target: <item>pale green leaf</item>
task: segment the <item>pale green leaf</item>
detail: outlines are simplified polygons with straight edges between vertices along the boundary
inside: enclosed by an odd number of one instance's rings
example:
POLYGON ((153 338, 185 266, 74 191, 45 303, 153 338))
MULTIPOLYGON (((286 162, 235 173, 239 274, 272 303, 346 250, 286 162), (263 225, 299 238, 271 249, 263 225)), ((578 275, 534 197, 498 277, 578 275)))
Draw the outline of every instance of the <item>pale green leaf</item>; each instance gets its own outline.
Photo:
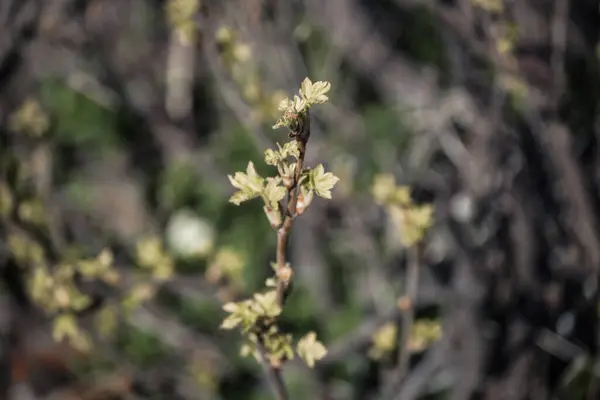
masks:
POLYGON ((243 322, 243 320, 239 317, 235 315, 230 315, 221 323, 220 328, 220 329, 227 330, 231 330, 235 328, 243 322))
POLYGON ((313 169, 311 182, 316 194, 321 197, 331 199, 331 190, 340 179, 334 175, 330 172, 325 172, 323 164, 319 164, 316 168, 313 169))
POLYGON ((239 304, 232 302, 228 302, 222 307, 224 311, 231 313, 234 313, 238 311, 240 307, 239 304))
POLYGON ((266 149, 264 153, 265 164, 269 165, 274 166, 278 164, 281 160, 281 158, 280 153, 271 149, 266 149))
POLYGON ((327 352, 326 348, 321 342, 316 339, 316 333, 311 331, 306 335, 300 339, 297 345, 297 350, 298 354, 310 368, 314 368, 315 362, 326 356, 327 352))
POLYGON ((325 95, 330 91, 331 85, 329 82, 319 81, 313 84, 311 88, 311 93, 309 98, 308 96, 308 102, 312 104, 320 104, 324 103, 328 100, 328 96, 325 95))
POLYGON ((308 78, 309 77, 305 78, 301 84, 300 93, 305 99, 309 100, 311 97, 311 90, 313 85, 310 79, 308 78))
POLYGON ((291 107, 293 103, 292 102, 290 99, 286 98, 282 100, 281 101, 278 106, 278 110, 281 111, 285 111, 291 107))
POLYGON ((229 201, 234 204, 238 205, 242 202, 252 199, 259 196, 263 190, 264 184, 264 179, 258 175, 252 162, 249 162, 248 164, 246 173, 236 172, 234 176, 228 175, 231 185, 240 190, 231 197, 229 201))
POLYGON ((271 209, 276 209, 278 202, 284 198, 286 194, 286 189, 282 186, 280 186, 281 178, 267 178, 267 183, 264 189, 263 194, 265 201, 266 205, 271 209))
POLYGON ((54 340, 58 342, 62 341, 65 338, 72 338, 78 334, 78 329, 77 325, 76 320, 73 314, 66 313, 62 314, 55 318, 54 323, 52 335, 54 340))
POLYGON ((294 97, 294 101, 293 108, 296 113, 302 113, 306 108, 308 104, 306 100, 296 95, 294 97))
POLYGON ((281 312, 281 308, 277 302, 277 293, 274 289, 265 293, 256 293, 254 296, 255 303, 259 308, 263 315, 273 317, 279 315, 281 312))

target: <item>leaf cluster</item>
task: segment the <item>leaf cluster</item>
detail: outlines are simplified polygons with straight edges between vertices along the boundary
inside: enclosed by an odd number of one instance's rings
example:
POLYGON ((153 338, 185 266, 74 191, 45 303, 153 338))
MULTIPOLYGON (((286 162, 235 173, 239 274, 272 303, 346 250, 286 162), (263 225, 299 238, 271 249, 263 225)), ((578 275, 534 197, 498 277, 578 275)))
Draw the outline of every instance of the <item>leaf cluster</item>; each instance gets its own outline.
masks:
POLYGON ((313 83, 309 78, 305 78, 301 85, 298 95, 294 95, 292 99, 286 98, 281 101, 278 107, 279 111, 283 111, 283 115, 272 128, 276 129, 282 127, 286 127, 291 128, 296 123, 297 119, 309 109, 313 104, 322 104, 328 101, 328 97, 326 94, 331 90, 331 83, 324 81, 318 81, 313 83))
POLYGON ((393 223, 399 231, 402 243, 408 247, 412 246, 420 242, 424 237, 427 231, 433 225, 433 208, 430 204, 420 205, 414 203, 411 195, 411 191, 409 187, 396 185, 395 178, 390 174, 383 174, 376 177, 372 189, 372 193, 376 201, 380 204, 384 205, 393 223))
MULTIPOLYGON (((246 172, 236 172, 233 176, 228 175, 230 182, 238 191, 232 195, 229 201, 237 206, 244 202, 259 197, 263 200, 265 213, 273 227, 279 226, 282 221, 282 208, 280 204, 293 185, 297 159, 299 155, 297 142, 293 140, 281 146, 278 142, 276 150, 268 148, 265 152, 265 162, 269 165, 277 167, 279 176, 263 178, 257 173, 253 163, 249 161, 246 172)), ((314 168, 304 168, 296 185, 299 186, 300 193, 298 197, 298 214, 303 213, 313 200, 315 194, 326 199, 331 199, 331 190, 340 179, 330 172, 325 172, 324 165, 320 164, 314 168)))
MULTIPOLYGON (((271 290, 264 293, 254 294, 253 298, 238 302, 231 302, 224 305, 223 309, 231 314, 221 323, 221 329, 230 330, 239 326, 246 335, 247 341, 242 347, 240 353, 243 356, 253 355, 259 362, 262 356, 258 347, 259 342, 264 346, 271 365, 280 366, 283 361, 294 359, 293 337, 280 331, 275 323, 276 318, 281 314, 282 310, 277 301, 277 294, 275 290, 271 290)), ((315 362, 324 357, 327 353, 325 346, 317 340, 315 332, 310 332, 297 341, 296 352, 312 369, 315 362)))

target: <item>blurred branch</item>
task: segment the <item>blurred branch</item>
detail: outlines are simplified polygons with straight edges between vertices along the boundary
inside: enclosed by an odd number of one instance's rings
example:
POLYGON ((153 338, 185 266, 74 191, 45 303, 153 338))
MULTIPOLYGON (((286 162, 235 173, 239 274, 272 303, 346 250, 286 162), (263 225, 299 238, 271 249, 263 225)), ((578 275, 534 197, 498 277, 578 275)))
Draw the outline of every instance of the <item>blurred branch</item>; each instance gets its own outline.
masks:
MULTIPOLYGON (((385 314, 365 321, 355 328, 351 333, 328 346, 328 354, 317 365, 317 369, 321 365, 323 366, 335 363, 340 362, 347 356, 353 352, 360 351, 371 343, 374 333, 383 325, 389 322, 393 322, 400 323, 406 310, 396 307, 385 314)), ((448 293, 444 293, 443 289, 437 289, 427 290, 421 289, 415 301, 415 309, 435 305, 443 304, 448 298, 448 293)))
POLYGON ((395 369, 390 373, 390 381, 387 387, 383 389, 384 397, 392 393, 396 393, 401 386, 405 379, 409 369, 411 340, 411 335, 415 314, 415 306, 419 281, 419 275, 421 264, 422 245, 418 244, 413 247, 408 249, 408 262, 406 276, 406 294, 398 299, 398 307, 404 310, 401 320, 400 327, 399 353, 395 369))

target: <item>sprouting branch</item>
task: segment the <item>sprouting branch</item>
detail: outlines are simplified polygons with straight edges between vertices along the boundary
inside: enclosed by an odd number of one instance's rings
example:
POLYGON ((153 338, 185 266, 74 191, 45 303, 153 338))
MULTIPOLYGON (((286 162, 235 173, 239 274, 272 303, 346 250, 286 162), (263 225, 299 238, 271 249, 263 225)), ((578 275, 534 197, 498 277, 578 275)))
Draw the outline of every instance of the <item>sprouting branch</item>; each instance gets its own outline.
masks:
POLYGON ((277 320, 282 311, 293 277, 293 270, 287 256, 287 243, 295 218, 303 214, 311 203, 315 195, 330 199, 332 189, 339 179, 325 170, 322 164, 314 168, 306 168, 304 164, 306 148, 310 134, 310 120, 309 107, 328 101, 326 94, 331 88, 328 82, 312 82, 307 78, 302 83, 299 94, 290 99, 284 99, 278 106, 283 115, 273 128, 286 127, 292 140, 282 146, 278 142, 277 149, 266 149, 265 154, 265 163, 277 168, 278 176, 263 178, 257 173, 253 163, 249 162, 246 172, 237 172, 228 178, 237 191, 229 200, 236 205, 260 197, 264 203, 263 209, 270 224, 277 236, 276 259, 272 266, 275 271, 275 279, 267 279, 266 286, 273 289, 265 293, 255 293, 252 299, 224 305, 223 309, 231 314, 221 324, 222 329, 231 329, 240 326, 249 341, 242 348, 242 354, 252 354, 262 364, 271 387, 277 399, 286 399, 287 395, 281 374, 282 365, 297 354, 310 368, 328 352, 312 331, 298 340, 296 346, 292 349, 292 336, 279 331, 277 320))
POLYGON ((287 266, 286 259, 287 242, 297 213, 298 198, 300 191, 299 184, 303 168, 306 148, 310 134, 310 119, 308 111, 305 114, 298 117, 304 119, 296 126, 296 130, 290 132, 290 136, 295 138, 298 150, 298 154, 295 166, 293 180, 288 190, 287 203, 287 210, 282 224, 277 230, 277 244, 276 257, 278 282, 277 289, 277 300, 279 305, 283 306, 288 288, 291 282, 292 274, 291 269, 287 266))

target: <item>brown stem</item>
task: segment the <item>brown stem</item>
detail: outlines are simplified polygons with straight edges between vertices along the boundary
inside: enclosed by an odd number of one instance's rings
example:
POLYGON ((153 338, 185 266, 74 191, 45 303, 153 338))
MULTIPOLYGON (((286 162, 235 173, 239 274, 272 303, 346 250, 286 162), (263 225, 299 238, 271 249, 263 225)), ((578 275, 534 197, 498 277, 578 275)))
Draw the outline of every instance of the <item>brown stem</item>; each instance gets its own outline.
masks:
POLYGON ((405 295, 398 300, 398 307, 404 310, 401 320, 400 345, 397 364, 390 376, 390 382, 387 389, 389 389, 384 391, 385 398, 391 396, 399 390, 409 370, 410 353, 410 335, 414 321, 415 302, 417 297, 420 267, 421 244, 417 243, 414 247, 408 249, 408 261, 406 277, 406 288, 405 295))
POLYGON ((287 208, 282 225, 277 229, 277 247, 276 254, 277 276, 277 301, 281 307, 284 303, 286 294, 291 282, 292 272, 286 264, 286 258, 287 242, 293 223, 296 212, 297 201, 300 188, 298 184, 300 179, 304 163, 306 147, 310 133, 310 120, 308 112, 303 118, 305 118, 299 132, 293 132, 297 142, 299 150, 299 155, 297 158, 294 174, 294 180, 288 193, 287 202, 287 208))
POLYGON ((259 341, 257 345, 261 358, 261 363, 268 383, 277 400, 287 400, 288 396, 284 381, 281 373, 281 369, 272 365, 271 364, 268 358, 268 353, 263 343, 259 341))
MULTIPOLYGON (((292 279, 292 271, 286 262, 287 241, 293 224, 293 220, 296 214, 296 208, 299 191, 300 189, 298 183, 300 179, 303 168, 306 146, 310 133, 310 122, 308 113, 303 117, 303 120, 298 130, 292 133, 297 142, 299 150, 294 175, 294 180, 288 192, 287 199, 287 208, 279 207, 282 209, 284 218, 282 224, 277 229, 276 269, 277 281, 276 293, 277 295, 277 303, 282 307, 292 279)), ((285 400, 288 398, 280 367, 272 365, 269 361, 267 351, 263 343, 259 341, 258 347, 262 360, 262 364, 265 374, 273 392, 278 400, 285 400)))

